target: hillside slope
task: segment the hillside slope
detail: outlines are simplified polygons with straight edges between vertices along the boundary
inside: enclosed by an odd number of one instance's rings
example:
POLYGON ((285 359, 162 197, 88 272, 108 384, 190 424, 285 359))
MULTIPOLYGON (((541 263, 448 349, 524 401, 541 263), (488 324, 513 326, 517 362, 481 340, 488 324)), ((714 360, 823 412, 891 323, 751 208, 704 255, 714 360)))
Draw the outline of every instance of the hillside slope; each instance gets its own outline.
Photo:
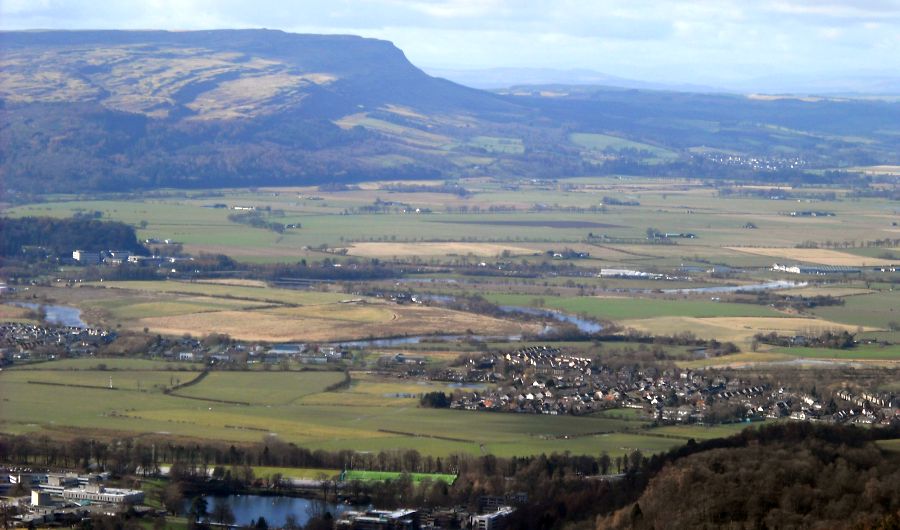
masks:
POLYGON ((465 137, 477 135, 484 120, 508 121, 523 114, 520 106, 502 97, 428 76, 408 62, 401 51, 388 42, 351 36, 296 35, 266 30, 228 30, 193 32, 144 31, 0 32, 0 97, 2 120, 3 167, 9 187, 32 191, 64 191, 82 189, 124 189, 159 186, 205 186, 348 180, 393 176, 425 178, 452 173, 454 168, 493 162, 489 157, 471 159, 465 137))
POLYGON ((883 101, 777 98, 615 89, 608 87, 522 87, 495 93, 468 88, 423 73, 389 42, 352 36, 292 34, 268 30, 181 31, 56 31, 0 32, 0 172, 10 197, 34 193, 97 190, 125 191, 158 187, 205 187, 308 184, 390 178, 421 179, 479 175, 542 178, 604 173, 755 178, 754 170, 720 163, 723 156, 760 156, 789 169, 786 176, 806 178, 795 170, 852 165, 900 163, 900 104, 883 101))

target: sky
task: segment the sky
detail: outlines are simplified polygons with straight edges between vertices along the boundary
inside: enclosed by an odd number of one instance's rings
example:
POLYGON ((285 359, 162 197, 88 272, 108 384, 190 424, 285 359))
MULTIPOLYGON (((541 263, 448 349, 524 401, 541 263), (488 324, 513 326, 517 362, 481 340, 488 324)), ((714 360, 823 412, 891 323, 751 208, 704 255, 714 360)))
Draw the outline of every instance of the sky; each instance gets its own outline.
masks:
POLYGON ((571 69, 587 69, 630 79, 727 87, 757 83, 776 85, 798 79, 814 80, 848 77, 899 77, 900 73, 900 0, 407 0, 0 0, 0 29, 169 29, 268 28, 300 33, 353 34, 389 40, 402 49, 413 63, 423 68, 478 69, 501 67, 571 69))

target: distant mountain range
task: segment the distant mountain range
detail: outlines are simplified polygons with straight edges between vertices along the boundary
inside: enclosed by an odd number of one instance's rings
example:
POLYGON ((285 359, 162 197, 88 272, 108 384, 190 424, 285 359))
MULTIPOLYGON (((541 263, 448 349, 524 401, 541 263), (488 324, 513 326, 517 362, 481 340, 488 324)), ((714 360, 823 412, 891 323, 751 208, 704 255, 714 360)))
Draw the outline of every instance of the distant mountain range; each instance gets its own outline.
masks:
POLYGON ((739 82, 724 83, 715 86, 700 84, 655 82, 624 78, 587 69, 511 68, 461 69, 424 67, 425 71, 434 76, 444 78, 466 86, 488 90, 498 90, 527 85, 557 85, 610 87, 687 92, 747 94, 757 93, 791 95, 850 96, 900 96, 900 77, 869 72, 862 72, 854 76, 837 76, 818 77, 805 75, 760 77, 739 82))
POLYGON ((390 42, 351 36, 300 35, 268 30, 182 31, 52 31, 0 32, 0 182, 11 196, 44 192, 143 189, 157 187, 207 187, 344 182, 387 178, 430 179, 485 175, 499 177, 558 177, 604 173, 633 173, 661 175, 735 174, 716 165, 697 165, 708 153, 801 158, 811 167, 900 162, 900 105, 891 102, 818 98, 763 98, 721 93, 707 87, 669 87, 577 71, 558 78, 538 69, 526 75, 482 73, 483 86, 514 78, 528 84, 490 92, 425 74, 390 42))
POLYGON ((425 71, 431 75, 444 78, 469 87, 489 90, 504 89, 516 86, 531 85, 551 85, 602 86, 624 88, 694 92, 730 92, 725 89, 702 85, 686 84, 673 84, 642 81, 615 76, 587 69, 518 68, 505 67, 480 69, 460 69, 423 67, 425 71))

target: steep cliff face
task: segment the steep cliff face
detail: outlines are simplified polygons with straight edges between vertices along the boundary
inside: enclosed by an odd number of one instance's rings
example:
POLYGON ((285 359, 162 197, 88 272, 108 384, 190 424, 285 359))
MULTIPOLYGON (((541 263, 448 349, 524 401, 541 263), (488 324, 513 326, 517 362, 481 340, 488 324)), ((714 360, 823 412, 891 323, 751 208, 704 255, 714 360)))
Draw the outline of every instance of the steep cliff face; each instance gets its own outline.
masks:
MULTIPOLYGON (((751 97, 583 86, 518 87, 497 93, 473 89, 424 74, 391 42, 343 35, 300 35, 268 30, 183 31, 44 31, 0 33, 0 185, 13 194, 99 190, 126 191, 159 186, 202 187, 313 184, 362 180, 478 176, 543 178, 602 174, 635 174, 665 177, 703 176, 741 180, 759 178, 755 170, 724 165, 704 153, 729 153, 813 169, 898 163, 900 104, 892 101, 816 98, 751 97)), ((791 165, 792 174, 776 175, 783 181, 809 178, 791 165)))
POLYGON ((470 153, 450 152, 464 134, 476 134, 475 121, 519 108, 500 96, 428 76, 416 67, 390 42, 352 36, 300 35, 268 30, 223 30, 188 32, 142 31, 45 31, 0 33, 0 143, 6 153, 2 160, 9 188, 26 191, 71 191, 83 188, 128 190, 136 187, 246 185, 274 183, 303 183, 388 177, 435 177, 472 164, 453 161, 470 153))
POLYGON ((268 30, 226 30, 218 31, 178 32, 149 31, 143 32, 105 31, 73 32, 0 32, 0 97, 12 103, 96 102, 109 109, 144 114, 155 118, 202 119, 249 118, 298 108, 303 114, 334 118, 366 107, 390 104, 415 106, 423 109, 472 107, 476 109, 501 104, 498 97, 431 77, 412 65, 398 48, 386 41, 349 36, 300 35, 268 30))

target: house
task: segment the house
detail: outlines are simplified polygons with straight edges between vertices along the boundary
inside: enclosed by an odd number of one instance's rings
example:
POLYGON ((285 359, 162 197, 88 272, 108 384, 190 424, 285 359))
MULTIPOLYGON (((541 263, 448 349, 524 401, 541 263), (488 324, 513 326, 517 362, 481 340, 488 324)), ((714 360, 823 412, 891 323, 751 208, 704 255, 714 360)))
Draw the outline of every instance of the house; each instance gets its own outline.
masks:
POLYGON ((130 251, 114 250, 110 250, 105 253, 105 257, 104 261, 111 263, 118 264, 124 263, 130 261, 132 254, 130 251))
POLYGON ((72 258, 77 262, 84 265, 94 265, 99 264, 101 259, 99 251, 88 251, 79 249, 72 252, 72 258))

